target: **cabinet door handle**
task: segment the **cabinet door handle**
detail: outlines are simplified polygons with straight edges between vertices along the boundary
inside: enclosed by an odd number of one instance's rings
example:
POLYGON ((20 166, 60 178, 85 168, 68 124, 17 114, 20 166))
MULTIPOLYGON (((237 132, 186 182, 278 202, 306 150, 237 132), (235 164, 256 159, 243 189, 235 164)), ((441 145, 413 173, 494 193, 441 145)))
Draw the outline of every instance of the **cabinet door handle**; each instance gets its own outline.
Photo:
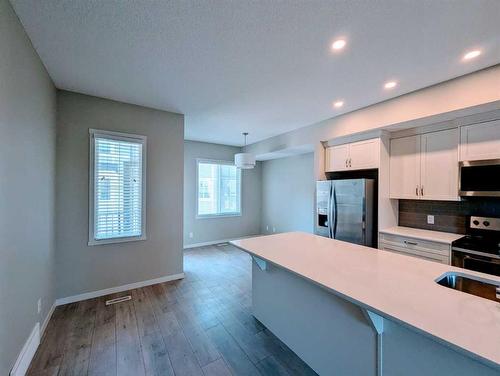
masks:
POLYGON ((424 188, 422 184, 421 189, 421 196, 424 196, 424 188))
POLYGON ((352 160, 353 159, 349 158, 349 167, 352 167, 352 160))
POLYGON ((419 194, 418 186, 416 186, 416 190, 415 193, 416 191, 416 196, 420 195, 419 194))
POLYGON ((414 246, 418 245, 418 243, 405 240, 404 243, 408 245, 416 245, 414 246))
POLYGON ((347 160, 346 158, 345 163, 346 169, 348 166, 348 158, 347 160))

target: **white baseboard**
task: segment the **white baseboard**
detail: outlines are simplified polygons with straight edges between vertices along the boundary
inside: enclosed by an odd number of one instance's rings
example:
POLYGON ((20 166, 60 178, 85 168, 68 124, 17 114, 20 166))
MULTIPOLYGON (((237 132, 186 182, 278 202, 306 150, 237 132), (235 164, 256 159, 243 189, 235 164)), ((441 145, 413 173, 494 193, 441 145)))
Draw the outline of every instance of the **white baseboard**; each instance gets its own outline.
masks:
POLYGON ((56 306, 72 303, 80 301, 94 298, 111 294, 139 288, 156 284, 175 280, 184 278, 184 273, 177 274, 161 277, 154 279, 143 281, 110 288, 105 289, 81 294, 63 298, 56 299, 56 306))
POLYGON ((49 311, 47 315, 44 320, 40 329, 40 339, 42 339, 48 324, 51 318, 56 307, 56 302, 54 302, 49 311))
POLYGON ((28 339, 24 345, 10 373, 11 376, 24 376, 26 373, 33 358, 40 343, 40 325, 37 321, 28 339))
POLYGON ((231 242, 229 241, 240 239, 250 238, 258 236, 261 236, 261 234, 257 234, 253 235, 250 235, 225 239, 223 239, 212 241, 197 243, 190 244, 188 245, 184 245, 183 249, 188 249, 200 247, 205 246, 213 245, 217 244, 231 242))

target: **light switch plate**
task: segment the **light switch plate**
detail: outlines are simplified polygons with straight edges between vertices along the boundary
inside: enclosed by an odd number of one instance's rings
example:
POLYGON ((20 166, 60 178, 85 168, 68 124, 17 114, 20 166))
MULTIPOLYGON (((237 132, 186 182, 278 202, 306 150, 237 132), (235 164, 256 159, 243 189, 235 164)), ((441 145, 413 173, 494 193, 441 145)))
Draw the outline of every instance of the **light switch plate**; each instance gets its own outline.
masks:
POLYGON ((434 215, 427 215, 427 224, 434 224, 434 215))

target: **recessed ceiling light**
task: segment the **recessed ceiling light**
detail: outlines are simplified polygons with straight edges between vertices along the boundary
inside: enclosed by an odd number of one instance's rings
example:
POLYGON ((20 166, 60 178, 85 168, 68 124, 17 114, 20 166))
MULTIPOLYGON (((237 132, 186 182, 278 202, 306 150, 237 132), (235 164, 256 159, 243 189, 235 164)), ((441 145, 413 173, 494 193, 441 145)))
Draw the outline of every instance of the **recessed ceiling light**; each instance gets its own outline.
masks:
POLYGON ((385 89, 391 89, 397 86, 397 82, 395 81, 389 81, 385 83, 384 86, 385 89))
POLYGON ((334 101, 333 106, 336 108, 341 108, 344 104, 344 102, 340 100, 335 102, 334 101))
POLYGON ((346 43, 347 42, 343 39, 338 39, 332 43, 331 48, 336 51, 341 50, 345 47, 346 43))
POLYGON ((479 50, 472 50, 474 51, 470 51, 465 54, 464 53, 463 60, 469 60, 478 57, 481 53, 481 51, 479 50))

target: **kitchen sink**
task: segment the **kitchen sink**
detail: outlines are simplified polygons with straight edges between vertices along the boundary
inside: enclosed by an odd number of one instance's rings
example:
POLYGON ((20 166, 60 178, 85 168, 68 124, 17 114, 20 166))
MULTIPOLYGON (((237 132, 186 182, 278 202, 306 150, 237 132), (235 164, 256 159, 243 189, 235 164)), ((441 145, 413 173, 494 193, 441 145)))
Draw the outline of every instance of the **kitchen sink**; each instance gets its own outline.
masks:
POLYGON ((451 272, 440 277, 436 281, 439 285, 483 298, 495 301, 500 303, 500 282, 486 279, 461 273, 451 272))

